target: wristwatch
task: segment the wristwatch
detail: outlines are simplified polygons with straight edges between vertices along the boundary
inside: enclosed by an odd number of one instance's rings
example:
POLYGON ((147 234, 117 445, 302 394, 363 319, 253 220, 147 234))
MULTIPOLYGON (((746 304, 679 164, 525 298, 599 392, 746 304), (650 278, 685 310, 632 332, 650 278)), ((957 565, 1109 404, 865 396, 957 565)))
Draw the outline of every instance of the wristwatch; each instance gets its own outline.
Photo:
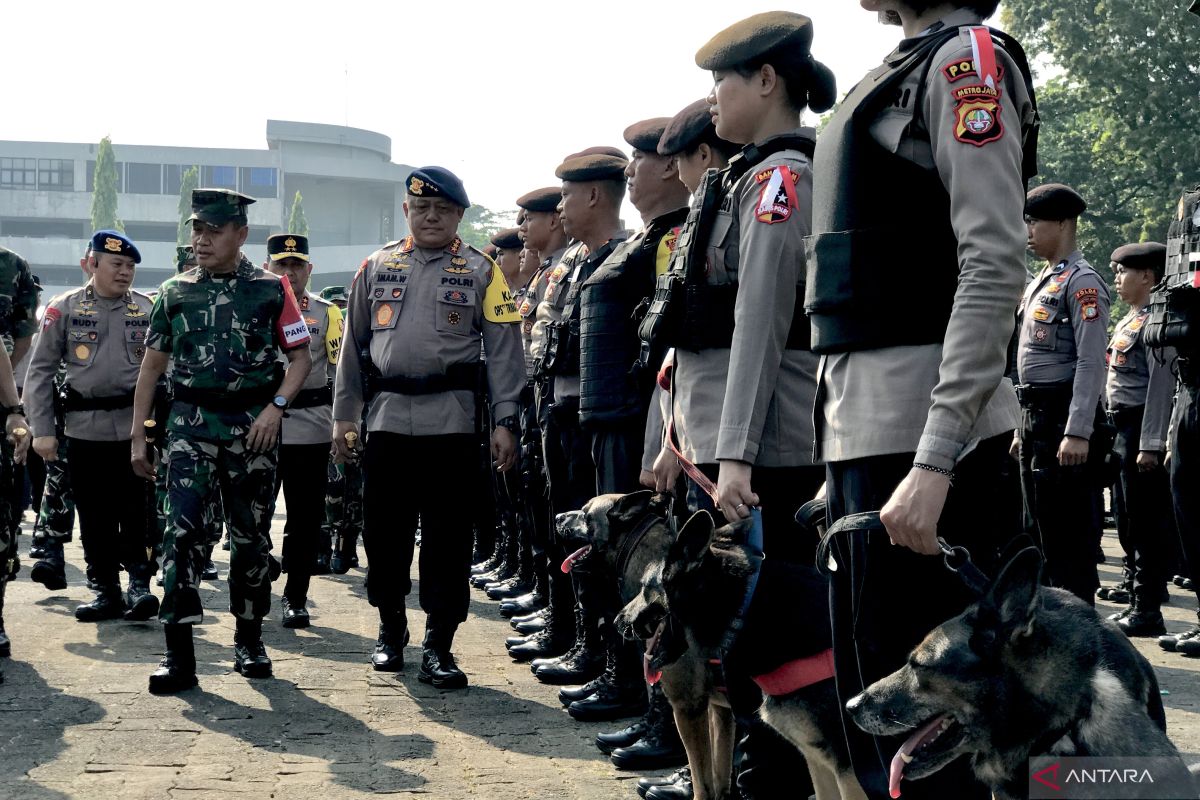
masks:
POLYGON ((271 401, 272 405, 281 411, 285 411, 288 407, 289 403, 287 399, 282 395, 275 395, 271 401))
POLYGON ((3 409, 7 416, 16 415, 24 416, 26 412, 23 403, 19 403, 14 406, 4 406, 3 409))
POLYGON ((519 419, 515 416, 511 415, 495 422, 495 426, 505 428, 515 434, 519 434, 519 419))

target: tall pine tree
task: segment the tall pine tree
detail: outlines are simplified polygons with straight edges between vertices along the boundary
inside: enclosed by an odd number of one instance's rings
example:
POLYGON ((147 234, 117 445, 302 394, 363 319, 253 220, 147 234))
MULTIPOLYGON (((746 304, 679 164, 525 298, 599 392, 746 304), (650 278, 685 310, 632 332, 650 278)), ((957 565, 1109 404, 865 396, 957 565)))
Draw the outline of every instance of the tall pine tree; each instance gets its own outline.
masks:
POLYGON ((287 232, 308 236, 309 228, 303 207, 302 195, 298 190, 295 194, 289 218, 287 232))
POLYGON ((106 136, 100 141, 94 168, 94 184, 91 211, 91 222, 93 230, 110 229, 124 231, 123 224, 118 216, 118 193, 119 177, 110 137, 106 136))
POLYGON ((191 166, 181 176, 181 183, 178 209, 180 222, 177 237, 177 244, 182 246, 189 243, 191 228, 187 221, 192 212, 191 201, 192 191, 198 187, 198 166, 191 166))

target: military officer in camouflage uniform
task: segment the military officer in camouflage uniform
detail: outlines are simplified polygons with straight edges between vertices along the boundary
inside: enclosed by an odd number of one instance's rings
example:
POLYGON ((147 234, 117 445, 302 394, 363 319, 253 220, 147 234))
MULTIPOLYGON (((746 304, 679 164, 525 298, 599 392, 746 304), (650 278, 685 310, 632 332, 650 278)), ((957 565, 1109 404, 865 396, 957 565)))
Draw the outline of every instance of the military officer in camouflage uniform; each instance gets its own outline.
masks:
POLYGON ((1027 287, 1020 307, 1017 396, 1023 409, 1022 426, 1012 445, 1019 454, 1026 507, 1034 518, 1045 560, 1045 573, 1050 585, 1067 589, 1093 605, 1099 582, 1094 555, 1102 530, 1102 490, 1095 469, 1107 454, 1090 450, 1096 423, 1106 424, 1101 405, 1104 383, 1110 297, 1107 285, 1076 249, 1076 223, 1087 203, 1072 189, 1060 184, 1046 184, 1029 191, 1026 209, 1031 252, 1048 264, 1027 287))
MULTIPOLYGON (((0 246, 0 332, 5 338, 14 337, 18 342, 31 336, 30 323, 34 323, 36 310, 36 293, 26 292, 22 287, 33 287, 33 280, 27 263, 20 255, 0 246), (31 308, 25 304, 31 295, 35 306, 31 308)), ((5 415, 5 446, 0 449, 0 477, 12 475, 15 464, 24 463, 31 439, 28 433, 29 427, 19 400, 13 373, 11 358, 7 346, 0 349, 0 409, 5 415)), ((4 629, 3 616, 5 592, 8 581, 14 579, 19 569, 17 546, 17 527, 4 521, 14 519, 15 513, 6 494, 0 501, 0 658, 11 654, 11 643, 4 629)), ((0 667, 0 683, 4 677, 0 667)))
POLYGON ((309 621, 306 601, 311 575, 321 547, 325 557, 325 570, 328 571, 328 540, 321 545, 326 468, 329 462, 332 425, 332 381, 342 340, 343 319, 341 309, 306 290, 313 266, 310 260, 308 237, 297 234, 277 234, 267 238, 268 271, 286 279, 297 297, 310 337, 309 346, 312 368, 305 383, 292 402, 282 425, 277 482, 282 485, 287 512, 283 550, 287 579, 283 594, 282 625, 289 628, 308 627, 309 621))
POLYGON ((27 374, 26 389, 36 453, 50 464, 57 459, 59 448, 55 408, 56 378, 61 365, 65 364, 65 383, 63 387, 63 430, 71 456, 68 469, 80 519, 81 537, 96 589, 94 601, 77 607, 74 615, 81 621, 94 622, 123 616, 132 620, 147 620, 156 614, 160 603, 149 591, 150 566, 146 552, 147 530, 145 509, 151 487, 132 471, 128 458, 134 388, 145 349, 151 300, 132 288, 139 251, 130 239, 114 230, 100 230, 91 237, 92 277, 84 287, 58 296, 48 305, 27 374), (123 565, 130 578, 123 598, 118 573, 123 565))
POLYGON ((261 624, 270 607, 269 544, 265 523, 274 491, 280 424, 284 413, 304 382, 311 366, 308 331, 288 282, 255 267, 240 251, 249 233, 246 207, 255 200, 227 189, 195 189, 192 196, 191 239, 198 267, 165 281, 151 313, 147 349, 137 384, 131 452, 136 472, 151 481, 155 473, 148 457, 144 421, 149 419, 156 385, 170 361, 173 371, 173 400, 167 423, 168 517, 164 548, 165 591, 160 617, 165 629, 167 654, 150 680, 151 693, 175 693, 197 684, 191 627, 204 617, 198 590, 207 534, 205 508, 220 493, 232 544, 229 577, 230 610, 236 618, 234 668, 247 677, 267 677, 272 667, 261 640, 261 624), (286 352, 289 364, 285 372, 278 360, 278 350, 286 352))
MULTIPOLYGON (((325 510, 324 537, 333 544, 330 560, 330 571, 335 574, 345 574, 350 568, 360 566, 357 554, 357 542, 363 526, 362 499, 363 486, 361 466, 356 459, 337 464, 337 459, 331 457, 327 466, 325 510)), ((344 312, 348 298, 345 286, 328 286, 321 290, 320 297, 344 312)))
POLYGON ((334 445, 343 460, 353 455, 345 435, 358 432, 366 408, 365 486, 366 542, 370 564, 367 585, 369 602, 380 611, 381 626, 372 664, 378 670, 394 671, 402 668, 402 650, 408 637, 405 609, 418 515, 423 534, 420 562, 420 603, 427 616, 419 680, 447 689, 464 687, 467 681, 451 654, 454 631, 467 618, 472 544, 470 510, 462 507, 462 497, 470 492, 469 471, 477 456, 475 389, 485 367, 495 428, 492 437, 493 465, 501 474, 515 463, 518 399, 524 382, 518 316, 502 274, 492 261, 462 241, 456 231, 470 203, 460 179, 441 167, 416 169, 406 180, 405 214, 411 234, 387 245, 364 260, 351 287, 346 342, 337 369, 334 403, 334 445), (486 367, 480 364, 481 344, 487 351, 486 367))

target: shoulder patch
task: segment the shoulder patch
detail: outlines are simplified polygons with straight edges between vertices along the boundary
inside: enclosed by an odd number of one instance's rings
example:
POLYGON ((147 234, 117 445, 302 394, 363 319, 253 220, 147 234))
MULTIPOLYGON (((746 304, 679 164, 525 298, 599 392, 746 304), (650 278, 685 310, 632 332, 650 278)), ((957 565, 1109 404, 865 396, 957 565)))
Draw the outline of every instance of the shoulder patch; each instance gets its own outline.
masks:
MULTIPOLYGON (((979 73, 976 67, 974 59, 958 59, 943 67, 941 71, 947 81, 953 83, 968 78, 978 78, 979 73)), ((999 80, 1004 78, 1004 69, 1003 64, 997 63, 997 71, 996 75, 999 80)))
POLYGON ((670 265, 670 260, 676 249, 678 239, 682 226, 677 226, 670 229, 661 239, 658 248, 656 256, 656 275, 662 275, 669 271, 670 265))
POLYGON ((486 320, 493 323, 517 323, 521 319, 514 300, 501 270, 493 264, 490 265, 491 276, 485 291, 483 311, 486 320))
POLYGON ((42 328, 44 329, 48 328, 62 318, 62 312, 57 308, 52 306, 45 309, 42 328))
POLYGON ((766 177, 756 177, 760 184, 764 184, 755 213, 756 218, 760 223, 773 224, 783 222, 790 218, 793 209, 799 206, 795 185, 798 178, 787 166, 779 166, 770 170, 766 177))
POLYGON ((1075 294, 1074 297, 1076 301, 1081 301, 1089 297, 1094 298, 1098 297, 1098 288, 1094 287, 1087 287, 1079 289, 1075 294))
POLYGON ((990 31, 985 27, 976 27, 969 30, 972 52, 970 61, 950 65, 942 71, 951 83, 972 75, 976 80, 968 85, 951 89, 951 95, 955 103, 955 121, 954 136, 957 141, 979 147, 1001 139, 1004 133, 1001 117, 1002 112, 1000 82, 994 43, 990 31), (950 76, 949 69, 954 69, 955 78, 950 76), (970 69, 961 69, 965 63, 970 69))

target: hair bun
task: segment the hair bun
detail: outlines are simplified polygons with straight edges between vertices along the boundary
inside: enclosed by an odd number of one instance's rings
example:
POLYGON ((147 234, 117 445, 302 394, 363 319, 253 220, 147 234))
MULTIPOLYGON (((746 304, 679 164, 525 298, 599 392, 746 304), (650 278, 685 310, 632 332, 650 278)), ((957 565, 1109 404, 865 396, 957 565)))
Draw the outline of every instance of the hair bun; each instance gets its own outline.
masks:
POLYGON ((832 108, 836 101, 836 79, 830 68, 813 58, 811 64, 811 78, 809 88, 809 108, 816 113, 822 113, 832 108))

